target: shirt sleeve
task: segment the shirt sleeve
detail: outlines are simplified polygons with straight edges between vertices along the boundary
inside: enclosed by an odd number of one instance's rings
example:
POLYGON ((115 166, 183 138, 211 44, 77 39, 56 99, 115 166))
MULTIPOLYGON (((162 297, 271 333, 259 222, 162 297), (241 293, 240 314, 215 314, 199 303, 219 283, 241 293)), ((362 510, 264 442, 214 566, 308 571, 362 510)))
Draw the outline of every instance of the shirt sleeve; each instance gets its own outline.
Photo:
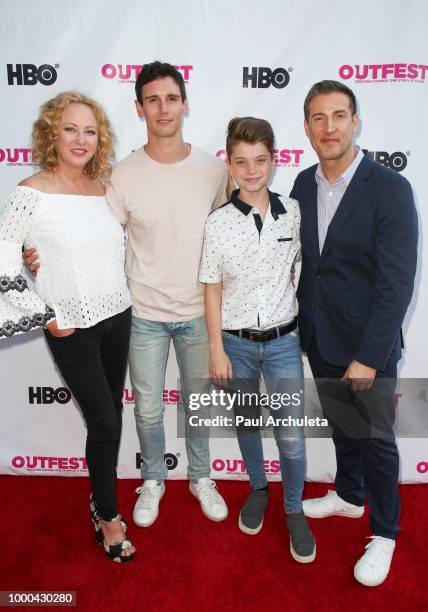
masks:
POLYGON ((208 217, 205 226, 203 247, 199 275, 199 282, 204 283, 217 283, 222 282, 223 276, 223 260, 220 242, 213 222, 212 221, 212 217, 208 217))
POLYGON ((40 193, 26 187, 17 187, 0 211, 0 338, 13 336, 44 325, 55 317, 55 313, 34 291, 30 290, 22 273, 22 246, 33 225, 41 197, 40 193))
POLYGON ((128 212, 126 206, 126 200, 124 196, 120 186, 120 182, 113 172, 112 179, 110 184, 107 189, 106 193, 106 197, 107 201, 111 208, 114 214, 121 225, 126 225, 128 221, 128 212))

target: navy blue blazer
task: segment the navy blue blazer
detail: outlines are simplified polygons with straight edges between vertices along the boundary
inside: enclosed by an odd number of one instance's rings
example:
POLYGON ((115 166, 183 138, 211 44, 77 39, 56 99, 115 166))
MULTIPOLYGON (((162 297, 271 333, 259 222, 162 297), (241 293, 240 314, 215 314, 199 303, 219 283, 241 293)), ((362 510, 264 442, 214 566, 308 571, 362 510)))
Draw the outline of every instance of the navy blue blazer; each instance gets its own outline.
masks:
POLYGON ((323 250, 320 255, 318 236, 316 164, 297 176, 290 196, 299 201, 301 214, 302 269, 297 294, 299 305, 299 326, 302 350, 307 351, 315 328, 320 353, 326 361, 336 366, 347 366, 353 359, 381 371, 401 356, 401 326, 412 295, 416 268, 418 231, 416 211, 411 187, 408 181, 398 173, 375 162, 366 154, 357 169, 329 226, 323 250))

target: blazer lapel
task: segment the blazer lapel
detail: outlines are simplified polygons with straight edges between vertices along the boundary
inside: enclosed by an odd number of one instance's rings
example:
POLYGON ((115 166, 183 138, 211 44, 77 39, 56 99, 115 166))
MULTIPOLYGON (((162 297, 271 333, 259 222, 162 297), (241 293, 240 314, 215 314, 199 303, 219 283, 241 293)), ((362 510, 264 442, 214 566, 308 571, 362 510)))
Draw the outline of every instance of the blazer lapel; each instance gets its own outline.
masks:
POLYGON ((309 191, 307 214, 307 224, 311 250, 315 261, 317 263, 320 257, 318 227, 317 192, 317 184, 314 176, 312 181, 310 182, 309 191))
POLYGON ((345 192, 329 226, 323 247, 321 257, 324 257, 329 250, 340 235, 342 226, 349 216, 358 205, 370 185, 369 180, 371 174, 373 162, 365 155, 357 169, 348 187, 345 192))

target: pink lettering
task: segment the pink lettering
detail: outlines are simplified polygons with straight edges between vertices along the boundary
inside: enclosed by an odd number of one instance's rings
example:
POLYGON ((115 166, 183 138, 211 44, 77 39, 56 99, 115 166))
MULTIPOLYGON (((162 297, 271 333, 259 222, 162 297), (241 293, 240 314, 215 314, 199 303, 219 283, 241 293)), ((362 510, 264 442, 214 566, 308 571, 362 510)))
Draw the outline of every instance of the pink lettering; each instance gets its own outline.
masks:
POLYGON ((12 149, 7 148, 7 161, 10 163, 14 163, 18 161, 19 157, 19 149, 15 148, 14 150, 13 148, 13 155, 12 153, 12 149))
POLYGON ((27 460, 26 463, 27 468, 32 469, 36 468, 37 466, 37 457, 33 457, 31 462, 29 455, 28 457, 27 455, 26 460, 27 460))
POLYGON ((339 74, 340 78, 345 79, 351 79, 354 73, 353 67, 349 65, 342 65, 339 70, 339 74))
POLYGON ((117 73, 115 66, 111 64, 107 64, 103 66, 101 70, 103 77, 110 79, 114 78, 116 75, 116 71, 117 73))
POLYGON ((407 73, 408 78, 416 79, 418 76, 418 66, 415 64, 409 64, 407 67, 408 70, 407 73))
POLYGON ((372 71, 372 78, 375 79, 379 78, 379 76, 378 72, 382 69, 382 65, 378 64, 377 65, 373 65, 367 66, 367 70, 370 68, 372 71))
MULTIPOLYGON (((356 79, 358 79, 362 80, 367 78, 369 66, 368 65, 364 65, 362 71, 360 65, 356 65, 355 68, 356 71, 355 74, 356 79)), ((369 67, 372 68, 372 66, 369 67)))
POLYGON ((22 148, 18 150, 22 153, 23 160, 26 164, 29 160, 29 156, 32 152, 32 149, 28 148, 22 148))
POLYGON ((420 462, 417 466, 417 471, 422 474, 424 474, 428 472, 428 462, 424 461, 422 462, 420 462))
POLYGON ((67 465, 65 469, 76 470, 79 468, 79 463, 77 458, 73 457, 68 460, 68 467, 67 465))
POLYGON ((215 471, 223 471, 225 467, 225 462, 221 459, 217 459, 213 461, 212 466, 215 471))
POLYGON ((24 457, 20 456, 15 456, 12 460, 12 466, 18 468, 20 468, 24 467, 25 463, 25 461, 24 457))
POLYGON ((277 460, 272 460, 270 463, 270 471, 273 473, 278 473, 280 470, 280 462, 277 460))
POLYGON ((401 63, 399 64, 395 64, 394 75, 395 78, 406 78, 406 64, 401 63))
POLYGON ((420 76, 421 80, 425 80, 426 72, 428 68, 428 65, 419 65, 420 71, 421 69, 421 74, 420 76))
POLYGON ((382 77, 383 79, 388 78, 389 75, 393 75, 394 73, 395 68, 393 64, 384 64, 382 67, 382 77))
POLYGON ((303 156, 304 150, 295 150, 293 151, 295 159, 295 163, 298 164, 300 163, 300 158, 302 154, 303 156))
POLYGON ((124 398, 126 401, 133 402, 134 400, 134 390, 133 388, 129 389, 125 388, 124 391, 124 398))
POLYGON ((190 70, 193 70, 193 66, 191 65, 184 65, 176 68, 180 69, 183 73, 183 78, 185 82, 188 82, 190 77, 190 70))
POLYGON ((131 71, 131 67, 130 65, 126 65, 126 72, 123 71, 123 65, 119 64, 118 66, 119 72, 119 78, 123 80, 128 80, 130 77, 131 71))

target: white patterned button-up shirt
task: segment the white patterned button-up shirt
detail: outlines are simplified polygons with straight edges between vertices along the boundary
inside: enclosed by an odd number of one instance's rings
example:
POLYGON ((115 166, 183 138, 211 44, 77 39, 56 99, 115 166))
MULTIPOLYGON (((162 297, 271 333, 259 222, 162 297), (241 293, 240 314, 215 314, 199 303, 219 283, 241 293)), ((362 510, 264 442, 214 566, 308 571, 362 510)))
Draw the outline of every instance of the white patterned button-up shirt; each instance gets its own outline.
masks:
POLYGON ((293 199, 285 198, 269 191, 270 205, 262 225, 258 209, 247 204, 238 198, 239 190, 232 193, 231 201, 212 212, 206 222, 203 250, 200 269, 199 281, 203 283, 223 283, 222 296, 222 328, 231 330, 244 328, 265 329, 289 323, 297 316, 298 308, 294 289, 290 277, 291 268, 300 251, 300 214, 298 202, 293 199))

